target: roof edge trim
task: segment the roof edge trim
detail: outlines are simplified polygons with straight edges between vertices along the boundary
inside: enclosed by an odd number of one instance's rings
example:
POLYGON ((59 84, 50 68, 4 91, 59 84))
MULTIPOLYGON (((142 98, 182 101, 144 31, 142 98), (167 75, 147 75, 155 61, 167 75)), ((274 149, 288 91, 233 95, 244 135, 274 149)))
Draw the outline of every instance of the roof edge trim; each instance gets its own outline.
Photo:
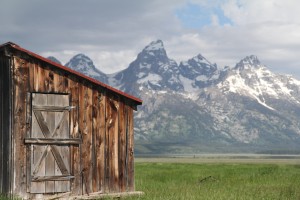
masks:
POLYGON ((113 87, 103 83, 95 79, 78 72, 65 66, 61 65, 46 58, 28 50, 23 48, 16 44, 12 42, 8 42, 1 45, 0 44, 0 48, 2 48, 6 46, 9 46, 17 50, 27 54, 35 58, 50 64, 58 68, 68 72, 72 74, 88 80, 89 81, 95 84, 105 88, 129 99, 134 101, 135 102, 139 105, 143 104, 142 103, 142 100, 134 96, 128 94, 124 92, 113 87))

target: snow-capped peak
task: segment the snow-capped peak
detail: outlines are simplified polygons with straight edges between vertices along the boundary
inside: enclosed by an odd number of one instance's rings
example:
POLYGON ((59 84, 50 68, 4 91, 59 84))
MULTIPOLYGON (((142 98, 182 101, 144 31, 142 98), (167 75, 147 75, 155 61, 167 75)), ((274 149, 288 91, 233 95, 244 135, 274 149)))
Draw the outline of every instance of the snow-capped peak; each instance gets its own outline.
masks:
POLYGON ((254 55, 249 55, 251 56, 247 56, 238 63, 236 64, 235 69, 245 69, 250 67, 254 67, 257 68, 261 66, 261 64, 258 58, 254 55))
POLYGON ((92 69, 95 69, 95 67, 92 60, 90 58, 83 54, 77 54, 65 65, 68 67, 70 67, 76 70, 83 71, 88 71, 92 69))
POLYGON ((158 41, 153 41, 147 46, 146 46, 144 50, 147 51, 154 51, 164 49, 164 46, 162 41, 160 40, 156 40, 158 41))
POLYGON ((107 79, 106 75, 95 67, 93 61, 87 56, 83 54, 77 54, 64 66, 66 66, 79 72, 91 77, 99 80, 105 83, 107 83, 107 79))
POLYGON ((62 64, 58 59, 53 56, 51 56, 47 57, 47 58, 52 61, 61 65, 62 64))
POLYGON ((192 60, 193 60, 197 63, 203 63, 208 65, 212 65, 205 57, 200 54, 198 54, 198 55, 192 58, 192 60))
POLYGON ((156 57, 157 59, 164 60, 164 61, 168 60, 167 54, 165 49, 164 48, 163 42, 161 40, 157 40, 152 42, 144 48, 142 52, 140 54, 139 52, 138 58, 145 59, 153 59, 153 57, 156 57))

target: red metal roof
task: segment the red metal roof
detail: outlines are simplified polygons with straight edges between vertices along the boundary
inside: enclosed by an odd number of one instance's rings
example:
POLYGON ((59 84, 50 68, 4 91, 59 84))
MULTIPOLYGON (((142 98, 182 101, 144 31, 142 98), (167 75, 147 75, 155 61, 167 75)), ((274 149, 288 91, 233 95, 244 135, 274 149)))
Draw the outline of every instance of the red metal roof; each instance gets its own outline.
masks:
POLYGON ((140 105, 142 104, 142 100, 138 98, 121 91, 108 85, 101 82, 97 80, 80 73, 65 66, 59 64, 41 56, 28 50, 27 50, 12 42, 8 42, 1 45, 0 44, 0 48, 2 48, 5 46, 9 46, 17 50, 27 54, 37 59, 41 60, 54 66, 58 68, 85 79, 95 84, 105 88, 129 99, 133 100, 136 104, 140 105))

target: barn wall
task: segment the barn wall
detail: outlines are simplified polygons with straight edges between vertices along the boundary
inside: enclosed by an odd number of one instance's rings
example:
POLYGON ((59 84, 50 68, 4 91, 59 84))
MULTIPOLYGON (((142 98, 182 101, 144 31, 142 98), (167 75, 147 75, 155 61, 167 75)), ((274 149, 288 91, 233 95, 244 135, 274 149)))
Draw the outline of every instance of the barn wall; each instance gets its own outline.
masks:
POLYGON ((10 155, 11 147, 11 133, 10 135, 11 128, 10 123, 11 125, 11 101, 10 94, 11 90, 10 89, 11 85, 10 80, 10 70, 9 66, 10 60, 4 56, 0 56, 0 193, 5 194, 9 194, 11 187, 11 175, 10 171, 11 163, 10 155))
POLYGON ((133 138, 133 107, 129 101, 98 86, 93 85, 89 82, 83 79, 57 69, 50 65, 31 59, 21 59, 15 56, 14 61, 15 76, 14 97, 14 113, 15 149, 14 165, 17 167, 14 179, 14 192, 23 196, 28 190, 28 185, 26 161, 29 149, 24 144, 24 138, 30 129, 27 117, 27 111, 31 106, 27 104, 26 97, 29 92, 48 93, 70 94, 70 105, 77 107, 70 112, 70 135, 74 138, 82 138, 82 145, 71 145, 71 170, 75 177, 71 182, 72 194, 75 195, 88 194, 94 192, 117 192, 134 191, 133 138))

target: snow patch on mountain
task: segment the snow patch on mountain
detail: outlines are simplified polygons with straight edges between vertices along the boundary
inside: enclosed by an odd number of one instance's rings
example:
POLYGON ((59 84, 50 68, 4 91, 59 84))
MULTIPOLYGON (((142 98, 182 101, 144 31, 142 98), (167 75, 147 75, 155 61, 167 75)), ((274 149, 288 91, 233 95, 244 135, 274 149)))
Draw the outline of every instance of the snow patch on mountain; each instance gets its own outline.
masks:
POLYGON ((199 90, 196 86, 195 88, 194 80, 189 79, 181 75, 180 74, 179 79, 181 82, 184 88, 184 91, 191 93, 195 92, 199 90))
POLYGON ((153 84, 159 85, 159 81, 163 80, 162 79, 162 77, 160 75, 152 73, 149 73, 147 76, 142 78, 137 81, 137 83, 139 83, 140 84, 149 82, 153 84))
POLYGON ((107 75, 102 72, 95 67, 92 60, 90 58, 83 54, 77 54, 64 66, 66 66, 70 68, 88 76, 96 79, 101 81, 105 83, 109 82, 108 81, 107 75))
MULTIPOLYGON (((146 46, 128 68, 114 74, 106 75, 108 84, 121 90, 139 97, 145 102, 139 108, 134 120, 136 120, 135 133, 137 140, 145 140, 155 145, 155 141, 178 144, 183 141, 183 145, 195 142, 193 148, 204 145, 208 141, 218 143, 218 147, 222 146, 226 148, 236 144, 269 144, 281 144, 282 140, 289 142, 296 138, 300 138, 299 120, 300 114, 300 82, 290 76, 274 74, 253 55, 245 57, 232 68, 226 67, 220 70, 217 65, 212 63, 200 54, 178 64, 168 57, 161 40, 157 40, 146 46)), ((71 66, 90 76, 95 76, 94 65, 82 55, 73 61, 71 66)))
POLYGON ((155 51, 164 49, 163 42, 160 40, 155 41, 151 42, 148 46, 146 46, 144 50, 147 51, 155 51))

